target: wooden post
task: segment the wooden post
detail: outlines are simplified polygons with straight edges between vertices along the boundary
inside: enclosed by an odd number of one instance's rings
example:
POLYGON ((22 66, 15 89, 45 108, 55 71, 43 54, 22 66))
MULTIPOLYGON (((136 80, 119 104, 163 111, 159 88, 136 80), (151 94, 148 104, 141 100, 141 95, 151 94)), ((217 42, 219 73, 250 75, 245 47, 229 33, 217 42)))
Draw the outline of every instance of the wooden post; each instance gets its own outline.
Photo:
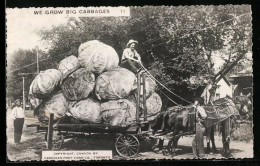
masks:
POLYGON ((18 75, 22 76, 22 81, 23 85, 22 89, 23 87, 23 108, 25 111, 25 104, 26 106, 25 99, 25 76, 30 75, 36 74, 34 73, 18 73, 18 75))
POLYGON ((53 127, 54 115, 52 112, 50 115, 48 126, 47 141, 47 147, 50 151, 52 149, 52 145, 53 135, 53 127))
POLYGON ((39 74, 39 61, 38 48, 39 50, 38 46, 36 46, 36 50, 37 62, 37 74, 39 74))
POLYGON ((25 110, 25 76, 24 75, 22 76, 23 80, 23 110, 25 110))
POLYGON ((141 84, 140 80, 141 82, 140 73, 138 73, 137 76, 137 99, 136 114, 136 123, 139 124, 139 115, 140 109, 139 111, 140 107, 140 92, 141 88, 140 90, 141 86, 140 88, 141 84))
POLYGON ((144 116, 144 120, 146 123, 147 119, 147 112, 146 97, 146 93, 145 80, 146 82, 145 78, 145 74, 143 72, 142 76, 142 80, 143 90, 143 102, 144 116))

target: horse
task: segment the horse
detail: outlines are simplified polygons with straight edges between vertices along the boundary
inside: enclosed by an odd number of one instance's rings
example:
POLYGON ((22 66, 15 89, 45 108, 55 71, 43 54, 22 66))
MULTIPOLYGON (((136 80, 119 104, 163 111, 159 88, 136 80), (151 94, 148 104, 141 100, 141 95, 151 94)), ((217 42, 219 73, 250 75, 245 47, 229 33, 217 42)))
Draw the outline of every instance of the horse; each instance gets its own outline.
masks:
MULTIPOLYGON (((158 115, 154 121, 150 122, 152 131, 152 134, 156 134, 160 129, 162 133, 167 133, 167 131, 171 131, 172 133, 167 146, 165 151, 163 148, 163 140, 160 140, 158 145, 154 146, 153 149, 158 147, 160 151, 163 150, 163 154, 166 155, 168 154, 175 155, 175 150, 177 147, 178 141, 181 136, 195 134, 195 108, 190 105, 185 107, 179 106, 170 107, 165 111, 158 115)), ((213 102, 211 106, 203 106, 208 116, 206 120, 206 130, 205 134, 207 137, 207 151, 210 152, 210 140, 212 143, 212 152, 216 153, 217 151, 215 144, 214 137, 214 128, 218 123, 221 127, 222 138, 223 146, 223 155, 227 157, 230 155, 229 145, 230 139, 230 129, 234 127, 234 123, 238 114, 239 114, 231 97, 228 96, 213 102)))
POLYGON ((249 98, 249 96, 241 95, 243 96, 235 96, 233 100, 234 100, 236 106, 239 111, 240 117, 241 115, 240 119, 251 119, 253 114, 252 103, 249 98))

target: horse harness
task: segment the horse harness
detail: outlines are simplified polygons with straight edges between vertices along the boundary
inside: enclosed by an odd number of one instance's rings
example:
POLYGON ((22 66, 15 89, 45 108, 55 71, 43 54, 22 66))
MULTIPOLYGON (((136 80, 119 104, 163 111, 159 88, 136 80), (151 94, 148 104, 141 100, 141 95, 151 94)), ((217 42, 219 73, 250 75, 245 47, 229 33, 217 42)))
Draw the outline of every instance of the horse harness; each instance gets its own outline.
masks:
MULTIPOLYGON (((223 102, 217 105, 207 106, 213 108, 213 111, 209 111, 205 109, 207 116, 204 120, 206 124, 204 125, 203 126, 207 128, 218 124, 226 120, 231 116, 233 115, 228 115, 227 117, 223 118, 221 118, 220 113, 220 111, 224 112, 223 111, 230 108, 222 108, 221 110, 214 108, 217 107, 221 106, 224 107, 221 105, 225 104, 225 106, 232 106, 234 105, 230 105, 226 104, 229 102, 223 102), (209 119, 218 121, 209 125, 205 125, 208 124, 207 122, 209 119), (214 115, 215 113, 215 117, 213 117, 214 115)), ((180 122, 177 123, 183 123, 183 122, 179 116, 178 118, 178 114, 181 110, 186 109, 184 110, 189 111, 188 114, 186 118, 188 119, 187 126, 188 128, 193 129, 191 128, 195 127, 193 123, 192 125, 192 121, 195 122, 192 119, 196 120, 195 119, 195 110, 197 108, 191 107, 182 107, 172 112, 170 110, 166 111, 170 114, 167 115, 171 118, 174 114, 176 116, 177 114, 176 120, 180 122), (193 108, 195 108, 191 110, 188 109, 193 108)))

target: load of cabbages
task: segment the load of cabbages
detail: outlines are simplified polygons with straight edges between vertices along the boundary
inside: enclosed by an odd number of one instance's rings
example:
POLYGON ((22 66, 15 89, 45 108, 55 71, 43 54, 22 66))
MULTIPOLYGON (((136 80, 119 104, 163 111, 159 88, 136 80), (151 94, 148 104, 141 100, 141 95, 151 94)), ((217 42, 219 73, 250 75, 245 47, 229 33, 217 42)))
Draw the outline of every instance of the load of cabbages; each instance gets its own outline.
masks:
MULTIPOLYGON (((78 57, 72 55, 60 61, 58 65, 57 69, 50 69, 40 72, 35 78, 31 84, 30 89, 30 95, 41 100, 41 102, 37 108, 38 114, 38 119, 43 122, 45 119, 45 123, 49 118, 52 112, 54 115, 54 122, 61 118, 66 114, 76 119, 81 123, 109 124, 113 126, 130 125, 136 122, 136 107, 137 103, 136 99, 137 93, 137 78, 135 74, 126 68, 119 67, 119 57, 116 51, 110 46, 96 40, 92 40, 81 44, 78 50, 78 57)), ((147 98, 146 102, 147 108, 147 117, 148 121, 152 120, 161 112, 162 102, 160 96, 155 91, 156 85, 155 81, 146 74, 146 81, 145 85, 147 98)), ((141 102, 140 120, 144 118, 142 99, 141 102)))

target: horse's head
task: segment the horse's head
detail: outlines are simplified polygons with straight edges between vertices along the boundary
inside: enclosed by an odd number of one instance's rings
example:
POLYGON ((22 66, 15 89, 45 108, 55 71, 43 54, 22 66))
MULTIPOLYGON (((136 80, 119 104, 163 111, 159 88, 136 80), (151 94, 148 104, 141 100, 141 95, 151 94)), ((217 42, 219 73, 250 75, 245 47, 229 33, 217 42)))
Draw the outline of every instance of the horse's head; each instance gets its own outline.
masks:
POLYGON ((214 101, 213 104, 217 106, 219 110, 219 113, 222 114, 223 114, 223 116, 229 115, 229 116, 233 115, 231 116, 239 116, 239 111, 236 106, 234 101, 233 100, 230 96, 225 96, 227 97, 221 98, 219 99, 214 101))

